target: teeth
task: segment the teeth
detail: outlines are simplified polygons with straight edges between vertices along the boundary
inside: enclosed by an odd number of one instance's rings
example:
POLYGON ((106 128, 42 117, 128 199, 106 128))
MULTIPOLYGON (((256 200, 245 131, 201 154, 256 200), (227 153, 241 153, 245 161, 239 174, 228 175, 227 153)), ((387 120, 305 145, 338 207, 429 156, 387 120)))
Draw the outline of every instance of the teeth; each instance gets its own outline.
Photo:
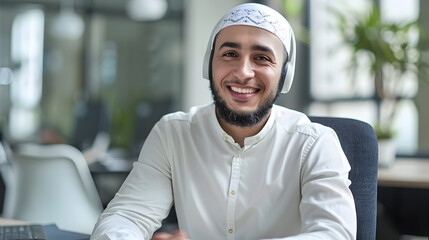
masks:
POLYGON ((232 90, 235 92, 243 94, 248 94, 256 92, 256 89, 250 88, 243 88, 231 87, 231 91, 232 90))

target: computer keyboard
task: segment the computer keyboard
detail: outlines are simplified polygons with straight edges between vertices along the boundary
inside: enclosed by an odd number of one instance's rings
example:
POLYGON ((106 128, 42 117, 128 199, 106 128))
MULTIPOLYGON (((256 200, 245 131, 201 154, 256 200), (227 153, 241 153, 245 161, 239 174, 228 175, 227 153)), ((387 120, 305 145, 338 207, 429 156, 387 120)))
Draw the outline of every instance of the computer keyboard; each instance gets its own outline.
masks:
POLYGON ((42 225, 32 224, 34 225, 14 225, 0 226, 0 240, 32 240, 36 239, 41 240, 45 240, 47 239, 42 225))

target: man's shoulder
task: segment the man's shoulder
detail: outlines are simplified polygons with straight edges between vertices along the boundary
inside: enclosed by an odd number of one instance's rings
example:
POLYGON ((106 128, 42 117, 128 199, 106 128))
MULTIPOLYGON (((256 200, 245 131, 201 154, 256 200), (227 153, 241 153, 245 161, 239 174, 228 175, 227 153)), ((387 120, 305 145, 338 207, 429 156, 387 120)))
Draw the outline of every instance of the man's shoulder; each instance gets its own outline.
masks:
POLYGON ((213 106, 212 104, 208 104, 208 105, 195 106, 191 108, 188 112, 179 111, 165 115, 162 117, 160 122, 168 123, 172 124, 177 123, 194 124, 204 119, 209 117, 213 110, 213 106))
POLYGON ((276 120, 278 126, 291 134, 295 133, 298 134, 314 137, 320 136, 323 132, 329 131, 328 128, 320 124, 311 122, 307 115, 301 112, 293 110, 280 106, 276 105, 276 120))

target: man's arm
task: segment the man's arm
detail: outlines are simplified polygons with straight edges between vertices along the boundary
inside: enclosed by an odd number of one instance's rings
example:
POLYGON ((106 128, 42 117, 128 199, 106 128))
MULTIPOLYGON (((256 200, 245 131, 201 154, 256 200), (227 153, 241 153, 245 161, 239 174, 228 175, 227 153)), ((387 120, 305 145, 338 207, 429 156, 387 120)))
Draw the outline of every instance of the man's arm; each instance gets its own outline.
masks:
POLYGON ((308 151, 303 154, 301 174, 301 198, 300 208, 302 227, 301 234, 295 236, 279 238, 283 240, 314 240, 318 239, 335 240, 339 239, 346 240, 356 239, 356 226, 357 222, 355 206, 352 194, 349 188, 350 182, 348 178, 348 174, 350 167, 334 131, 330 129, 326 129, 319 137, 314 139, 306 148, 308 151))
POLYGON ((118 192, 102 214, 94 229, 91 239, 95 240, 112 239, 150 239, 152 235, 161 225, 162 220, 168 215, 173 201, 171 182, 171 176, 169 159, 166 144, 160 130, 159 124, 157 124, 149 135, 142 149, 138 162, 135 162, 132 170, 118 192))
POLYGON ((91 240, 105 240, 124 239, 122 240, 146 239, 142 233, 135 224, 126 218, 118 215, 111 215, 101 220, 96 224, 95 229, 91 236, 91 240))

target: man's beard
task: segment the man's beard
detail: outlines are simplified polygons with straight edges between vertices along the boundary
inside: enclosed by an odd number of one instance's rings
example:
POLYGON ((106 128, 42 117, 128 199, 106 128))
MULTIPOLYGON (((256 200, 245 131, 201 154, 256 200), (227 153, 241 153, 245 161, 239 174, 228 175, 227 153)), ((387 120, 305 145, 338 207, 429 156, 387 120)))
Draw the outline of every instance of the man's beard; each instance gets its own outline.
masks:
POLYGON ((233 110, 228 107, 224 99, 220 96, 217 88, 214 84, 214 80, 210 80, 210 87, 215 105, 219 116, 221 118, 228 123, 236 126, 243 127, 249 127, 254 126, 261 122, 269 113, 273 105, 277 99, 281 91, 281 86, 284 81, 279 81, 279 85, 278 89, 276 93, 271 93, 261 106, 259 106, 257 110, 253 112, 244 112, 240 113, 233 110))

